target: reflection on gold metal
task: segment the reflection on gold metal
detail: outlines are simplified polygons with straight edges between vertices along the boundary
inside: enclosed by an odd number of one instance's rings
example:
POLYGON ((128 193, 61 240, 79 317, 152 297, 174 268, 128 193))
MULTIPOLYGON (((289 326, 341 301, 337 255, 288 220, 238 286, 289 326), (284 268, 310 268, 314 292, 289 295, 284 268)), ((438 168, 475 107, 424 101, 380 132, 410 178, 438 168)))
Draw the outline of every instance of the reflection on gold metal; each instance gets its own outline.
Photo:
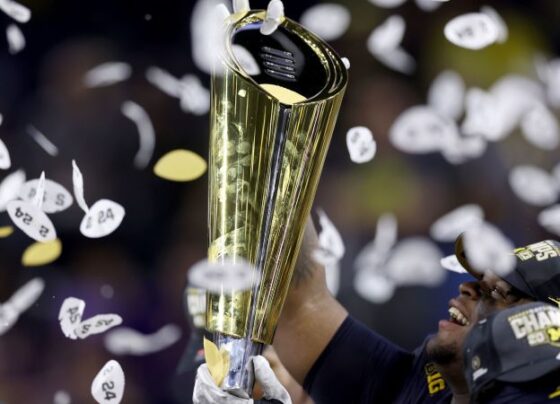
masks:
MULTIPOLYGON (((313 94, 300 94, 288 84, 284 85, 266 83, 261 85, 244 73, 235 60, 231 48, 231 41, 227 41, 223 70, 212 78, 211 130, 209 172, 209 223, 210 243, 208 255, 211 260, 220 260, 226 257, 243 257, 263 272, 257 293, 250 291, 208 296, 206 328, 211 331, 268 344, 272 343, 277 322, 285 299, 300 246, 307 217, 310 211, 325 158, 347 82, 347 72, 340 58, 322 41, 291 20, 286 19, 280 27, 299 37, 314 53, 324 72, 319 72, 325 79, 318 91, 313 94), (251 322, 251 307, 256 309, 251 322), (249 324, 253 334, 248 335, 249 324)), ((241 28, 262 21, 263 13, 251 12, 236 21, 231 20, 226 33, 231 37, 241 28)))

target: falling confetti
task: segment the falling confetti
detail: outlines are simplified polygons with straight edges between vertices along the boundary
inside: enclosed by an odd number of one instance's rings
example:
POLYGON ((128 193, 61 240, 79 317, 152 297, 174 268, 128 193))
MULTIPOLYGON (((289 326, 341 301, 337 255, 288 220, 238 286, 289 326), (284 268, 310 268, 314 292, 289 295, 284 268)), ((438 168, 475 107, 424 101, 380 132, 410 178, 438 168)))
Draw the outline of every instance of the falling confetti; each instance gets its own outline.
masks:
POLYGON ((430 239, 423 237, 411 237, 399 241, 393 249, 384 269, 385 276, 397 285, 416 285, 435 286, 440 284, 444 279, 446 274, 440 266, 440 262, 443 257, 439 249, 430 239))
POLYGON ((43 242, 47 242, 56 239, 56 231, 53 224, 46 214, 42 211, 40 207, 34 204, 17 200, 7 203, 7 210, 10 217, 14 224, 27 235, 36 241, 43 242))
POLYGON ((394 147, 402 151, 408 153, 415 153, 419 154, 439 151, 446 144, 454 140, 460 135, 457 126, 453 120, 439 114, 431 108, 424 106, 414 106, 401 113, 392 126, 390 130, 389 138, 394 147))
POLYGON ((5 211, 8 203, 13 200, 17 199, 21 188, 25 182, 26 178, 24 170, 18 170, 8 175, 0 184, 0 212, 5 211))
POLYGON ((0 0, 0 10, 16 21, 20 23, 26 23, 30 20, 31 16, 31 11, 25 6, 12 0, 0 0))
POLYGON ((367 42, 367 47, 370 53, 378 60, 390 68, 403 73, 411 73, 415 67, 415 62, 413 58, 400 47, 404 34, 406 28, 406 24, 404 20, 401 16, 395 15, 390 17, 383 23, 374 29, 369 36, 367 42))
POLYGON ((537 219, 539 224, 548 231, 559 236, 560 236, 560 204, 556 204, 540 212, 537 219))
POLYGON ((543 58, 538 58, 536 64, 537 72, 541 81, 545 84, 547 100, 552 106, 556 108, 560 107, 560 58, 558 58, 548 61, 543 58))
POLYGON ((207 164, 205 160, 197 154, 188 150, 179 149, 169 152, 162 157, 161 157, 154 167, 154 173, 159 177, 167 180, 179 182, 193 181, 202 176, 207 171, 207 164))
POLYGON ((524 165, 520 165, 511 170, 509 176, 509 183, 513 191, 517 197, 526 203, 535 206, 546 206, 556 202, 558 195, 560 185, 556 182, 555 178, 544 170, 536 166, 524 165))
POLYGON ((62 242, 58 239, 48 242, 37 242, 27 247, 22 256, 21 262, 23 266, 32 267, 47 265, 53 262, 59 258, 62 252, 62 242))
POLYGON ((535 146, 544 150, 553 150, 558 146, 560 139, 560 131, 557 120, 552 112, 545 105, 538 105, 523 116, 521 120, 521 131, 526 140, 535 146))
POLYGON ((67 297, 64 301, 59 312, 58 319, 63 333, 67 338, 75 340, 77 337, 75 330, 81 322, 86 303, 83 300, 72 297, 67 297))
POLYGON ((463 247, 469 263, 474 269, 482 273, 489 271, 499 276, 504 276, 513 270, 516 262, 516 258, 512 253, 514 246, 495 226, 485 222, 476 227, 472 227, 463 234, 463 247))
POLYGON ((369 270, 363 270, 357 272, 353 282, 354 288, 358 295, 370 302, 376 304, 381 304, 390 300, 394 293, 396 285, 384 276, 376 272, 369 270))
MULTIPOLYGON (((43 203, 41 208, 45 213, 50 214, 61 212, 69 208, 73 203, 73 198, 69 191, 60 184, 47 178, 44 183, 44 192, 43 203)), ((35 179, 27 182, 22 185, 19 191, 19 198, 26 202, 31 203, 37 195, 37 190, 39 182, 39 179, 35 179)))
POLYGON ((146 79, 153 85, 166 94, 173 97, 180 98, 181 96, 182 86, 181 81, 172 75, 168 72, 158 67, 153 66, 146 69, 146 79))
POLYGON ((33 278, 21 287, 12 295, 8 301, 0 305, 0 335, 4 334, 16 323, 19 316, 30 308, 38 299, 41 295, 45 287, 44 281, 40 278, 33 278))
POLYGON ((58 147, 51 142, 44 134, 31 125, 27 125, 27 132, 42 149, 49 155, 54 157, 58 156, 59 152, 58 147))
POLYGON ((428 92, 428 105, 440 114, 454 120, 458 120, 463 112, 463 102, 465 95, 465 85, 463 80, 459 74, 453 71, 447 70, 439 74, 432 83, 428 92))
POLYGON ((242 46, 237 44, 232 44, 232 52, 243 71, 250 76, 256 76, 261 74, 261 70, 258 64, 253 56, 246 48, 242 46))
POLYGON ((455 254, 444 257, 444 258, 441 259, 440 263, 443 268, 453 272, 460 273, 467 273, 466 269, 461 265, 455 254))
POLYGON ((444 242, 453 242, 462 233, 472 227, 480 225, 484 220, 484 213, 481 207, 475 204, 468 204, 457 208, 438 219, 430 228, 430 235, 434 240, 444 242))
POLYGON ((117 203, 113 201, 105 199, 101 199, 94 204, 85 215, 80 226, 80 230, 83 235, 89 238, 99 238, 104 237, 114 232, 119 227, 123 220, 125 215, 125 209, 117 203))
POLYGON ((2 238, 6 238, 13 234, 14 230, 15 229, 11 226, 3 226, 1 227, 0 228, 0 239, 2 238))
POLYGON ((100 314, 93 317, 83 321, 76 327, 74 331, 76 335, 79 339, 84 339, 92 335, 103 333, 108 330, 121 324, 123 319, 118 315, 114 314, 100 314))
POLYGON ((134 160, 135 166, 139 169, 143 169, 147 167, 152 157, 155 146, 155 131, 148 114, 140 105, 132 101, 125 101, 121 107, 121 111, 125 116, 136 124, 139 135, 139 142, 140 146, 134 160))
POLYGON ((325 265, 325 274, 327 287, 330 292, 333 296, 337 296, 340 286, 340 266, 338 262, 334 262, 327 265, 325 265))
POLYGON ((359 126, 350 129, 347 133, 346 141, 351 160, 357 163, 365 163, 370 161, 374 158, 377 149, 377 145, 370 130, 365 127, 359 126))
POLYGON ((468 13, 463 15, 456 17, 447 23, 444 29, 445 36, 451 43, 464 48, 475 50, 481 49, 490 45, 496 42, 500 35, 499 27, 494 19, 483 13, 468 13))
POLYGON ((284 6, 281 0, 270 0, 267 7, 265 18, 261 26, 260 30, 261 34, 265 35, 269 35, 273 34, 284 19, 284 6))
POLYGON ((316 34, 324 40, 329 41, 335 40, 342 36, 347 30, 350 24, 351 17, 347 8, 339 4, 333 3, 323 3, 314 6, 306 10, 302 15, 300 19, 301 24, 316 34))
POLYGON ((397 241, 398 233, 398 225, 396 217, 391 214, 384 214, 378 218, 376 230, 375 238, 364 247, 357 256, 354 263, 354 267, 357 271, 371 269, 378 269, 385 264, 391 250, 397 241))
POLYGON ((319 209, 318 212, 321 229, 318 238, 318 248, 313 253, 313 258, 319 263, 326 266, 331 265, 339 261, 343 256, 345 252, 345 249, 343 241, 338 231, 332 222, 328 217, 324 211, 319 209))
POLYGON ((216 293, 220 293, 224 290, 232 290, 241 291, 251 289, 258 280, 258 276, 256 270, 247 262, 239 258, 237 261, 225 260, 221 262, 211 262, 207 260, 200 261, 191 267, 188 272, 188 279, 189 283, 196 287, 216 293))
POLYGON ((442 1, 436 0, 415 0, 416 5, 422 10, 427 12, 431 12, 434 11, 440 7, 442 3, 442 1))
POLYGON ((60 390, 55 393, 53 400, 53 404, 71 404, 71 398, 68 392, 67 392, 63 390, 60 390))
POLYGON ((9 53, 13 55, 18 53, 24 49, 26 44, 25 38, 22 31, 18 26, 14 24, 10 24, 6 30, 6 35, 9 47, 9 53))
POLYGON ((236 13, 244 13, 250 10, 250 7, 249 0, 233 0, 233 12, 236 13))
POLYGON ((73 187, 74 195, 78 204, 82 210, 86 213, 89 211, 87 204, 84 197, 84 185, 83 176, 79 168, 74 160, 72 161, 73 169, 73 187))
POLYGON ((188 74, 181 78, 181 83, 180 104, 183 111, 188 113, 192 113, 199 116, 208 113, 210 106, 210 93, 207 89, 203 87, 199 78, 193 75, 188 74))
POLYGON ((495 23, 498 29, 498 33, 497 42, 499 43, 503 43, 508 40, 509 32, 508 27, 503 19, 496 10, 492 7, 486 5, 481 7, 480 12, 490 17, 495 23))
POLYGON ((83 81, 85 86, 90 88, 110 86, 128 79, 132 73, 132 69, 129 64, 122 62, 112 62, 114 61, 101 64, 89 70, 84 76, 83 81))
POLYGON ((483 155, 487 148, 487 143, 484 138, 476 136, 459 136, 449 138, 447 142, 443 143, 441 152, 444 158, 451 164, 460 164, 483 155))
POLYGON ((97 403, 104 404, 116 404, 120 403, 123 397, 125 385, 125 378, 124 373, 119 363, 114 360, 109 360, 103 367, 95 377, 91 386, 91 394, 97 403))
POLYGON ((368 0, 370 3, 376 6, 384 8, 394 8, 399 6, 406 2, 406 0, 368 0))
POLYGON ((11 166, 11 161, 9 152, 2 140, 0 138, 0 169, 6 170, 10 168, 11 166))
POLYGON ((170 324, 161 328, 155 333, 147 335, 141 333, 133 329, 124 327, 120 327, 110 331, 104 336, 104 344, 106 349, 114 355, 134 355, 138 356, 145 355, 161 351, 176 343, 181 338, 181 329, 176 325, 170 324))

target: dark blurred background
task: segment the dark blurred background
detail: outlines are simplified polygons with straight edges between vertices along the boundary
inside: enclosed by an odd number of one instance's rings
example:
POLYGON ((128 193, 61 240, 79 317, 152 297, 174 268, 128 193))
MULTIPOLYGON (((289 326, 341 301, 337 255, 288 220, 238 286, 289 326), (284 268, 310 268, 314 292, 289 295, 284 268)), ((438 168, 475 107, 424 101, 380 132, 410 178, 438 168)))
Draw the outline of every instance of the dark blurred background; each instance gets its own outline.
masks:
MULTIPOLYGON (((150 334, 169 322, 183 326, 183 338, 169 349, 145 357, 116 357, 126 374, 125 404, 190 402, 190 396, 179 401, 172 387, 175 371, 190 332, 183 312, 182 297, 186 272, 193 263, 205 257, 207 245, 207 177, 185 184, 167 182, 154 176, 150 168, 138 171, 132 164, 139 143, 136 127, 120 113, 120 104, 130 98, 145 107, 155 126, 157 137, 153 163, 170 149, 186 148, 208 157, 208 115, 198 117, 182 112, 177 101, 150 85, 144 77, 147 66, 160 66, 178 77, 193 72, 209 87, 209 77, 195 68, 190 51, 190 14, 195 2, 174 0, 156 2, 143 0, 24 0, 33 13, 31 21, 21 26, 28 42, 23 52, 11 57, 4 39, 0 41, 0 113, 4 115, 0 136, 11 152, 13 169, 24 168, 28 178, 37 178, 43 169, 48 177, 71 189, 71 159, 76 159, 84 175, 86 200, 91 204, 102 197, 119 202, 128 210, 124 222, 114 234, 98 240, 87 239, 78 232, 82 213, 76 205, 67 211, 51 216, 64 246, 61 258, 49 266, 32 269, 20 265, 21 254, 32 241, 19 231, 0 242, 0 301, 4 301, 27 280, 37 276, 44 278, 47 286, 38 303, 26 312, 8 333, 0 337, 0 401, 10 404, 50 403, 57 389, 67 391, 75 403, 93 402, 89 391, 93 377, 112 356, 103 346, 101 335, 80 342, 63 337, 57 318, 62 300, 71 295, 87 301, 84 319, 98 313, 119 313, 125 325, 150 334), (135 72, 129 80, 106 88, 86 89, 81 82, 85 71, 108 60, 129 62, 135 72), (59 157, 48 156, 24 130, 29 123, 37 127, 59 147, 59 157), (103 285, 111 285, 114 295, 100 293, 103 285)), ((487 220, 497 225, 517 246, 552 236, 536 225, 538 210, 523 203, 511 192, 506 179, 511 166, 529 162, 550 170, 558 160, 558 151, 546 152, 532 147, 516 132, 500 144, 491 144, 482 157, 458 166, 449 165, 438 153, 415 157, 395 150, 386 138, 393 120, 408 106, 425 103, 426 92, 433 78, 444 69, 454 69, 462 75, 468 85, 486 88, 505 73, 517 73, 535 78, 533 59, 538 52, 552 57, 560 51, 560 2, 553 0, 527 1, 478 1, 452 0, 431 13, 422 11, 411 1, 395 9, 381 9, 364 0, 340 2, 351 10, 352 22, 347 33, 331 45, 352 63, 349 86, 314 204, 324 209, 341 232, 346 245, 338 297, 351 313, 384 335, 407 348, 418 346, 427 334, 436 329, 438 319, 447 317, 447 301, 456 294, 462 276, 450 274, 439 288, 409 287, 399 289, 390 302, 376 306, 358 297, 352 286, 354 256, 373 237, 378 216, 393 211, 399 222, 399 237, 427 234, 430 225, 440 216, 463 203, 479 203, 485 211, 487 220), (464 12, 477 11, 484 3, 496 8, 508 24, 510 35, 506 43, 475 52, 462 49, 447 42, 442 33, 446 21, 464 12), (366 40, 372 29, 396 12, 406 18, 407 28, 403 45, 417 60, 417 71, 408 77, 380 65, 366 50, 366 40), (379 146, 374 161, 359 166, 349 160, 345 140, 346 130, 357 125, 370 127, 379 146)), ((284 1, 287 16, 297 20, 303 11, 318 1, 284 1)), ((0 31, 12 21, 0 12, 0 31)), ((266 8, 267 1, 251 1, 252 8, 266 8)), ((11 224, 6 212, 0 216, 0 226, 11 224)), ((445 255, 452 252, 452 244, 439 244, 445 255)))

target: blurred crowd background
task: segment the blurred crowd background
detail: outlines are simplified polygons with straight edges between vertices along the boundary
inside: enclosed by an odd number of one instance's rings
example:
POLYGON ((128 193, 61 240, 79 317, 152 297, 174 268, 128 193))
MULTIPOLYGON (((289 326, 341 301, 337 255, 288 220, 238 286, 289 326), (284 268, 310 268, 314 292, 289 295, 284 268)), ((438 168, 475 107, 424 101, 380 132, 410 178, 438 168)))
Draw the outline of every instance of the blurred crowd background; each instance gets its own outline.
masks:
MULTIPOLYGON (((89 392, 92 378, 112 356, 103 347, 102 335, 76 342, 63 337, 57 318, 62 301, 70 295, 86 300, 85 319, 97 313, 119 313, 125 325, 150 334, 169 322, 181 325, 184 337, 168 350, 142 357, 117 357, 126 375, 125 404, 190 402, 190 397, 179 399, 173 385, 176 369, 190 334, 181 301, 188 267, 205 256, 207 247, 207 176, 189 183, 171 183, 155 177, 151 169, 137 170, 132 163, 139 143, 136 127, 120 113, 120 104, 129 98, 145 107, 156 129, 156 149, 152 163, 170 149, 186 148, 208 157, 208 115, 198 117, 182 112, 176 99, 170 98, 147 82, 144 75, 148 66, 160 66, 178 77, 188 73, 196 73, 208 88, 210 77, 196 69, 191 56, 190 15, 195 1, 100 0, 94 1, 56 0, 23 0, 33 13, 31 21, 22 27, 28 43, 24 51, 12 57, 4 40, 0 40, 0 112, 4 116, 0 137, 10 150, 14 169, 23 168, 29 178, 37 178, 41 172, 71 189, 71 159, 76 159, 84 175, 86 199, 91 203, 105 197, 121 203, 128 211, 121 227, 113 235, 97 240, 87 239, 78 232, 82 213, 77 206, 52 217, 63 245, 63 254, 54 264, 32 269, 22 267, 19 259, 31 240, 19 231, 0 242, 0 301, 4 301, 27 280, 37 276, 46 280, 46 289, 39 300, 0 341, 0 403, 51 403, 56 390, 67 390, 75 403, 93 402, 89 392), (129 62, 135 72, 129 80, 107 88, 85 89, 82 79, 85 71, 105 61, 129 62), (59 157, 48 156, 24 130, 29 123, 37 127, 59 147, 59 157)), ((546 152, 530 146, 518 133, 490 146, 482 157, 457 166, 448 164, 439 153, 411 156, 394 149, 388 141, 388 130, 395 119, 406 107, 424 103, 429 84, 444 68, 460 72, 467 85, 486 88, 504 74, 518 73, 535 78, 534 57, 538 53, 553 57, 560 51, 560 2, 552 0, 482 1, 452 0, 433 12, 422 11, 411 1, 396 9, 382 9, 364 0, 339 2, 351 10, 351 27, 332 47, 351 61, 350 81, 314 205, 323 208, 341 233, 347 249, 341 265, 341 282, 338 297, 353 315, 401 346, 412 349, 437 327, 437 321, 447 316, 447 301, 456 293, 463 276, 451 273, 439 288, 401 287, 389 302, 378 306, 361 299, 353 289, 353 258, 374 235, 377 220, 382 213, 394 212, 399 222, 399 237, 428 234, 429 226, 443 214, 465 203, 480 203, 488 221, 495 224, 518 246, 553 236, 537 226, 538 209, 522 203, 510 190, 506 177, 513 165, 531 163, 549 170, 558 162, 558 150, 546 152), (442 36, 445 22, 465 12, 476 11, 485 3, 497 9, 509 26, 509 41, 474 52, 452 45, 442 36), (367 51, 366 41, 370 31, 395 12, 406 18, 407 28, 403 45, 417 60, 417 70, 409 76, 394 72, 379 64, 367 51), (370 163, 358 165, 349 160, 345 137, 348 129, 358 125, 370 127, 379 146, 376 158, 370 163)), ((297 21, 304 10, 320 2, 307 0, 285 1, 286 15, 297 21)), ((252 0, 252 8, 266 8, 266 0, 252 0)), ((0 28, 10 24, 9 18, 0 12, 0 28)), ((11 224, 6 212, 0 215, 0 225, 11 224)), ((439 244, 445 254, 452 253, 452 244, 439 244)))

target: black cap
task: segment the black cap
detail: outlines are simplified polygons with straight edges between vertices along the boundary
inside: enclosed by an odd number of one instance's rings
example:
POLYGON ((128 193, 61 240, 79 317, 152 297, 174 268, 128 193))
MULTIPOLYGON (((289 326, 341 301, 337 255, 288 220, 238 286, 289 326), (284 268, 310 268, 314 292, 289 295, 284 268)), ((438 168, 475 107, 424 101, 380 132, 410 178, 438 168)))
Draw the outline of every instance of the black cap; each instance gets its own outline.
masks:
MULTIPOLYGON (((477 323, 466 337, 464 352, 465 375, 471 395, 475 398, 495 382, 516 383, 522 383, 536 380, 560 368, 560 308, 551 305, 538 302, 534 302, 505 309, 477 323)), ((558 384, 558 380, 554 379, 554 386, 545 386, 555 388, 558 384)))
MULTIPOLYGON (((501 278, 520 291, 536 300, 547 302, 553 302, 560 305, 560 242, 553 240, 546 240, 515 249, 511 252, 516 256, 516 264, 514 270, 501 278)), ((469 263, 463 245, 463 234, 457 238, 455 245, 455 253, 459 262, 473 276, 478 279, 482 279, 482 273, 473 268, 469 263)))

